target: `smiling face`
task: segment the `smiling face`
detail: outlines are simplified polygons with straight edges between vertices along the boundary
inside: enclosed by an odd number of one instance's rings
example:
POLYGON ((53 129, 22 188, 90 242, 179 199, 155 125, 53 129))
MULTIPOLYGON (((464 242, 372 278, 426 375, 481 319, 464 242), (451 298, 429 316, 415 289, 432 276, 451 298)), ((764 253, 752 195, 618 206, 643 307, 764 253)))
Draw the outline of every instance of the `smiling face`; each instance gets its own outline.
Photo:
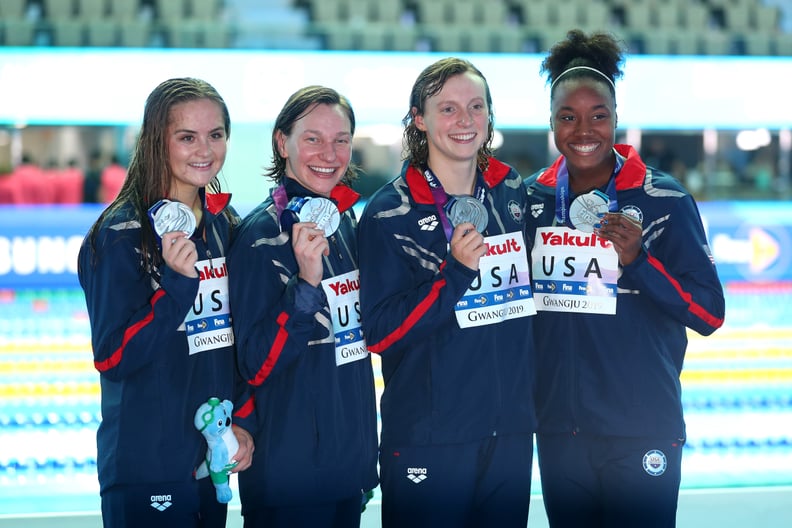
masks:
POLYGON ((299 182, 305 188, 321 196, 328 196, 344 175, 351 159, 352 145, 351 123, 345 110, 339 105, 318 104, 309 108, 302 117, 296 120, 288 137, 279 130, 276 134, 279 154, 286 160, 285 175, 299 182))
POLYGON ((616 115, 614 98, 604 83, 585 79, 563 80, 555 90, 551 107, 551 123, 556 147, 565 158, 571 179, 585 180, 593 186, 603 185, 601 179, 609 180, 615 162, 612 151, 615 141, 616 115))
POLYGON ((227 150, 227 135, 222 111, 219 104, 209 99, 197 99, 174 105, 171 109, 166 134, 168 145, 168 158, 173 177, 169 197, 191 204, 191 198, 200 187, 205 187, 220 171, 225 161, 227 150))
POLYGON ((489 109, 487 104, 485 80, 472 72, 466 72, 449 77, 439 92, 425 100, 424 113, 414 116, 415 127, 426 133, 427 139, 430 165, 435 166, 457 161, 476 162, 478 151, 487 140, 489 123, 489 109))

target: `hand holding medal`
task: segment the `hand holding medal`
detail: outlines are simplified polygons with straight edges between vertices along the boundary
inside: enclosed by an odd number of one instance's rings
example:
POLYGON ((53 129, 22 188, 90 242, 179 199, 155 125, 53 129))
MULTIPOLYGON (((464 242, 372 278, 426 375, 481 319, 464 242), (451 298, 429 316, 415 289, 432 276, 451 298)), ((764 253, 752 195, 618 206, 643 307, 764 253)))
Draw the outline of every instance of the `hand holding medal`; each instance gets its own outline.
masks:
POLYGON ((190 239, 194 232, 197 224, 195 216, 190 208, 181 202, 164 199, 154 204, 148 211, 149 216, 161 247, 163 258, 168 266, 187 277, 198 277, 195 267, 197 260, 197 252, 194 244, 190 239))
POLYGON ((295 197, 289 202, 280 215, 281 228, 286 231, 290 231, 292 236, 292 244, 300 271, 299 276, 308 283, 318 287, 323 275, 323 268, 322 255, 329 255, 329 245, 327 238, 333 235, 340 225, 340 213, 335 203, 327 198, 319 197, 295 197))
POLYGON ((452 196, 444 208, 447 217, 454 229, 453 234, 449 242, 452 254, 456 260, 471 269, 479 269, 480 258, 486 253, 483 234, 487 227, 488 221, 488 213, 482 202, 472 196, 463 195, 461 196, 452 196))
POLYGON ((619 257, 619 261, 621 265, 628 265, 634 261, 640 253, 642 248, 642 225, 639 220, 625 213, 609 213, 607 212, 600 215, 600 217, 593 227, 594 232, 598 236, 611 242, 619 257))

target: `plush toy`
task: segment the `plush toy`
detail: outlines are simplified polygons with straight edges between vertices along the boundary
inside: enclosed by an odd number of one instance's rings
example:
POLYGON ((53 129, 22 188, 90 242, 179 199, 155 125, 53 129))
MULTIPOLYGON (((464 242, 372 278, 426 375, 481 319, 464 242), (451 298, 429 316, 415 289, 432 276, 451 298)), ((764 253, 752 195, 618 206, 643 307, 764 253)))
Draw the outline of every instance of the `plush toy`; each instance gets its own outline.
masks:
POLYGON ((209 475, 215 487, 217 500, 221 503, 228 503, 232 497, 232 492, 229 485, 229 473, 238 463, 231 458, 237 451, 239 446, 231 427, 233 404, 228 400, 220 401, 217 397, 212 397, 197 409, 194 419, 194 425, 203 435, 206 439, 208 448, 205 460, 196 471, 195 478, 200 479, 209 475))

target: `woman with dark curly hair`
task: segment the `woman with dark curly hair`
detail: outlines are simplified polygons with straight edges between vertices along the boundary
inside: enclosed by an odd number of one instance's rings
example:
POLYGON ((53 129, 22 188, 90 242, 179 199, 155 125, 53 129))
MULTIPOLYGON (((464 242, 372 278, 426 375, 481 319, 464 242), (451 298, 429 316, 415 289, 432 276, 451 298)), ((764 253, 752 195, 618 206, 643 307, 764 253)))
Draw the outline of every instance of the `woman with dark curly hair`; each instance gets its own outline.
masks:
POLYGON ((708 336, 724 323, 724 296, 695 201, 676 179, 644 164, 634 147, 615 143, 617 121, 615 81, 622 75, 623 52, 619 43, 608 34, 573 31, 551 48, 541 67, 550 85, 551 129, 560 155, 555 163, 528 179, 529 197, 528 235, 532 238, 533 283, 539 312, 535 320, 537 367, 538 458, 545 506, 552 527, 674 527, 685 433, 679 380, 687 342, 687 328, 708 336))

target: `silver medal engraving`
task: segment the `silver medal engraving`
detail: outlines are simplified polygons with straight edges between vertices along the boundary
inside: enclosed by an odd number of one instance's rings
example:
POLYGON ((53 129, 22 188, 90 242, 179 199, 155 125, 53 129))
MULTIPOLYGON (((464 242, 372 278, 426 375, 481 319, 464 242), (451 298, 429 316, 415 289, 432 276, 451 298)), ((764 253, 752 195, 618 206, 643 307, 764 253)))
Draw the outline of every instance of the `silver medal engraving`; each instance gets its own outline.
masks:
POLYGON ((196 219, 191 209, 186 205, 180 202, 163 199, 149 209, 149 214, 155 231, 160 237, 164 234, 169 232, 180 231, 185 232, 189 238, 194 233, 196 226, 196 219))
POLYGON ((451 224, 455 227, 462 223, 469 222, 473 224, 479 233, 484 233, 487 227, 488 221, 488 213, 484 205, 477 199, 471 196, 461 196, 452 198, 446 207, 446 212, 451 224))
POLYGON ((595 224, 600 223, 600 215, 607 213, 609 209, 609 199, 606 194, 599 190, 595 190, 586 194, 577 197, 572 203, 569 208, 569 219, 575 229, 588 233, 593 232, 595 224))
POLYGON ((304 205, 303 203, 298 213, 301 222, 312 222, 316 224, 316 228, 324 231, 325 237, 329 237, 338 229, 340 222, 340 213, 335 203, 327 198, 317 197, 306 198, 304 205))

